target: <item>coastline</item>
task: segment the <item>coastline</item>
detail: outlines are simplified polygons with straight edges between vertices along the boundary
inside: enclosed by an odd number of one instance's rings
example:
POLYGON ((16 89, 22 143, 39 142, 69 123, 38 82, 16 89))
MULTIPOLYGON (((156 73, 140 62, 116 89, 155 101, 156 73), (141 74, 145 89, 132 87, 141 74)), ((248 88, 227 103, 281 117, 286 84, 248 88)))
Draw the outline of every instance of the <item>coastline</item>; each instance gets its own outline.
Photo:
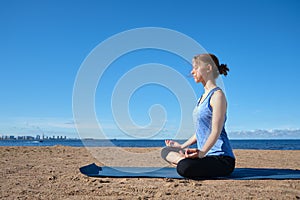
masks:
MULTIPOLYGON (((96 163, 100 166, 104 164, 94 158, 86 148, 82 147, 54 146, 50 147, 17 147, 0 147, 0 152, 1 160, 0 164, 1 174, 0 199, 108 199, 187 199, 214 199, 218 198, 227 199, 300 199, 300 180, 205 180, 199 181, 182 179, 182 180, 158 178, 93 178, 84 176, 79 172, 79 168, 90 163, 96 163)), ((236 168, 266 168, 289 169, 300 169, 300 150, 241 150, 234 150, 237 159, 236 168)), ((139 153, 149 152, 149 148, 124 148, 128 151, 139 153)), ((110 148, 102 147, 109 156, 114 157, 115 147, 110 148)), ((158 161, 159 156, 153 158, 153 162, 158 161)), ((147 165, 147 162, 136 164, 147 165)), ((159 150, 159 148, 150 148, 155 150, 159 150)))
MULTIPOLYGON (((90 147, 135 147, 155 147, 159 148, 164 146, 165 144, 164 140, 160 139, 151 140, 147 139, 143 140, 139 139, 84 139, 62 139, 64 140, 56 139, 50 139, 46 140, 0 140, 0 146, 53 146, 60 145, 64 146, 81 147, 89 146, 90 147)), ((233 138, 230 142, 233 149, 246 149, 269 150, 300 150, 300 139, 242 139, 238 140, 233 138)), ((181 143, 187 140, 176 140, 181 143)), ((196 145, 190 147, 196 147, 196 145)))

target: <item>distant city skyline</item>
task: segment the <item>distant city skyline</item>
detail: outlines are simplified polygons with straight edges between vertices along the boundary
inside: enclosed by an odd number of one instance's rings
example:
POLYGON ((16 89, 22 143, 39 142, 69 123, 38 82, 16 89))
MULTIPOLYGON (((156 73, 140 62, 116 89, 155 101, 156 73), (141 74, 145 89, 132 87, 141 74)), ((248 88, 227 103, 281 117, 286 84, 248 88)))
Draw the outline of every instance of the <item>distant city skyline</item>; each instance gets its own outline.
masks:
MULTIPOLYGON (((241 131, 232 131, 228 132, 229 138, 232 139, 300 139, 300 129, 285 129, 280 130, 278 129, 276 130, 263 130, 241 131)), ((10 139, 20 139, 27 137, 31 139, 37 139, 35 140, 44 139, 88 139, 86 138, 75 135, 77 134, 71 134, 68 136, 61 134, 44 135, 38 134, 21 134, 23 133, 15 134, 9 133, 3 134, 5 133, 0 133, 0 140, 3 139, 9 139, 9 138, 10 137, 15 137, 10 139)), ((139 139, 137 138, 132 138, 116 136, 116 137, 101 138, 104 139, 139 139)), ((151 139, 163 139, 167 138, 167 135, 166 135, 159 138, 148 138, 151 139)), ((98 138, 89 138, 92 139, 100 139, 98 138)), ((178 138, 181 139, 183 138, 178 138)))
POLYGON ((34 136, 30 135, 0 135, 0 140, 66 140, 67 138, 67 136, 47 136, 41 135, 43 136, 38 135, 34 136))

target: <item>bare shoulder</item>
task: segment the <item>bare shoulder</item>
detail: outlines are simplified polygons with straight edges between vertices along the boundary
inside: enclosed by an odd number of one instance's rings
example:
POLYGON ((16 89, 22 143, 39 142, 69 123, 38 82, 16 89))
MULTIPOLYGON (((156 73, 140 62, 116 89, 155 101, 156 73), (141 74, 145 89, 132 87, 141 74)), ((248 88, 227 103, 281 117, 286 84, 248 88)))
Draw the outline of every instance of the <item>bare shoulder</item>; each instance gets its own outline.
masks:
POLYGON ((226 98, 224 92, 222 90, 218 90, 216 91, 215 91, 211 98, 211 104, 222 103, 220 104, 225 103, 226 105, 226 98))
POLYGON ((214 92, 212 96, 212 98, 218 99, 221 98, 225 98, 225 95, 223 91, 222 90, 218 90, 214 92))

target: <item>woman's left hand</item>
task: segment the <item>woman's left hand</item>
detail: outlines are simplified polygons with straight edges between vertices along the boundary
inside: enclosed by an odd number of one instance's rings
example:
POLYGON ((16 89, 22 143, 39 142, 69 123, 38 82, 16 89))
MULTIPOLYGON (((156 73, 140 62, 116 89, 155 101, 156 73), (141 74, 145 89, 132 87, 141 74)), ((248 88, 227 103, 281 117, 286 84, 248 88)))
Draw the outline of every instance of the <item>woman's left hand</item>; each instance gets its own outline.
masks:
POLYGON ((205 156, 204 152, 203 152, 198 149, 195 148, 191 149, 186 149, 185 154, 185 158, 201 158, 205 157, 205 156))

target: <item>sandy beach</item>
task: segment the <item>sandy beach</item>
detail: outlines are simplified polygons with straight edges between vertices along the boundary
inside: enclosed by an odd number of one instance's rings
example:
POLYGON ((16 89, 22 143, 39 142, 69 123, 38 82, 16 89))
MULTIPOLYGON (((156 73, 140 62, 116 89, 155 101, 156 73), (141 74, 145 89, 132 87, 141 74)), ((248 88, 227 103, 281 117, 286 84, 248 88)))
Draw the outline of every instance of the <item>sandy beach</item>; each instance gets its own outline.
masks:
MULTIPOLYGON (((108 199, 300 199, 300 180, 203 180, 199 181, 181 179, 183 180, 159 178, 93 178, 84 176, 79 172, 79 168, 94 162, 100 166, 104 164, 93 157, 87 149, 83 147, 75 147, 56 146, 52 147, 0 147, 1 160, 0 161, 0 199, 108 199)), ((237 160, 236 167, 292 169, 300 169, 300 151, 255 150, 234 150, 237 160)), ((149 149, 143 148, 128 148, 127 151, 146 153, 149 149)), ((108 155, 114 155, 114 148, 104 148, 108 155)), ((159 161, 159 156, 152 158, 159 161)))

